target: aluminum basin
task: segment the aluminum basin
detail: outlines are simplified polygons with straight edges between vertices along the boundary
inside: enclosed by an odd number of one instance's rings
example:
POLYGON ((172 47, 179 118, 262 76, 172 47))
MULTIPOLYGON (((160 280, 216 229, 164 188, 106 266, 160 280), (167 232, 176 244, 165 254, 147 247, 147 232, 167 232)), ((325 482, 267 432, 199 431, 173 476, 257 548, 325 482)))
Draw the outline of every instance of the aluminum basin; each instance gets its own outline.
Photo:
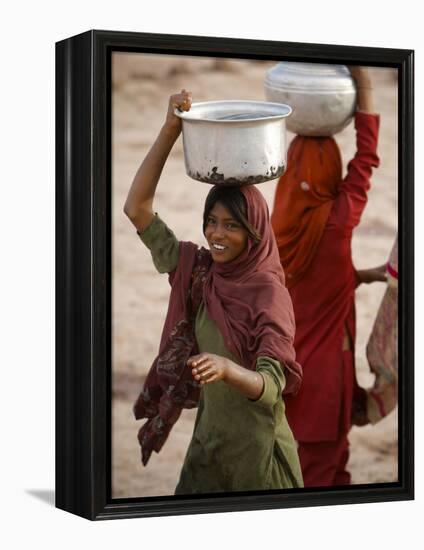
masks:
POLYGON ((185 165, 187 174, 195 180, 211 184, 224 185, 234 185, 257 184, 277 178, 284 173, 286 166, 286 118, 291 114, 291 108, 286 104, 256 101, 230 100, 194 103, 188 112, 174 111, 182 120, 182 127, 185 165))

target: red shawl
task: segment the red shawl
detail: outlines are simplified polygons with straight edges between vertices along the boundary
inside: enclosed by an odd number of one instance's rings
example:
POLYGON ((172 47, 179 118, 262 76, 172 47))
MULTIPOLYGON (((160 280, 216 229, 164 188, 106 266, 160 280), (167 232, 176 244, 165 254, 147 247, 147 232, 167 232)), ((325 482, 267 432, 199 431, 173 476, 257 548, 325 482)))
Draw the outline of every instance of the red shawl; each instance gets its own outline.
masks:
POLYGON ((287 285, 290 289, 300 280, 307 271, 314 257, 320 242, 342 178, 342 167, 340 151, 334 139, 330 137, 312 137, 296 136, 290 145, 288 153, 288 169, 278 182, 272 219, 272 224, 276 237, 281 261, 287 277, 287 285))
POLYGON ((263 237, 258 244, 249 238, 246 249, 236 259, 224 264, 213 263, 209 251, 190 243, 180 243, 180 254, 177 268, 171 275, 170 280, 172 287, 169 306, 160 344, 159 355, 151 367, 143 389, 134 407, 135 418, 150 418, 139 431, 139 440, 142 447, 143 463, 147 463, 153 449, 158 453, 183 409, 194 407, 197 403, 199 395, 199 385, 194 380, 186 363, 188 358, 197 352, 194 330, 197 309, 203 299, 208 313, 217 325, 229 350, 240 359, 240 363, 248 369, 255 370, 257 357, 269 356, 284 364, 286 379, 285 394, 297 393, 301 380, 301 367, 295 360, 295 351, 293 345, 295 327, 292 303, 284 282, 284 277, 265 199, 253 185, 240 188, 247 202, 247 217, 249 222, 263 237))

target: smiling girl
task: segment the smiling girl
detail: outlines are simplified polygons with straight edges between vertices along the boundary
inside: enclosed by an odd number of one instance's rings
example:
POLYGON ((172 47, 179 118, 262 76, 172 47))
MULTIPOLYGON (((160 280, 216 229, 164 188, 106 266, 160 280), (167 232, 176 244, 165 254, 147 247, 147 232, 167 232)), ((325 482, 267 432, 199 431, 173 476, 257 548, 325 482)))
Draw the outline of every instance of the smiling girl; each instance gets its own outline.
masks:
POLYGON ((204 493, 302 487, 303 483, 294 439, 286 420, 283 395, 296 393, 301 382, 301 367, 295 360, 293 308, 287 291, 265 200, 255 187, 212 187, 204 204, 203 231, 210 250, 179 240, 153 210, 154 194, 166 159, 181 131, 181 121, 174 113, 174 108, 190 110, 192 96, 184 90, 170 98, 166 120, 157 139, 136 174, 124 208, 144 244, 150 249, 155 266, 160 273, 168 273, 171 286, 170 302, 157 357, 152 365, 134 409, 136 419, 147 418, 139 433, 143 463, 147 464, 153 450, 159 453, 182 409, 198 406, 194 430, 176 490, 177 494, 204 493))

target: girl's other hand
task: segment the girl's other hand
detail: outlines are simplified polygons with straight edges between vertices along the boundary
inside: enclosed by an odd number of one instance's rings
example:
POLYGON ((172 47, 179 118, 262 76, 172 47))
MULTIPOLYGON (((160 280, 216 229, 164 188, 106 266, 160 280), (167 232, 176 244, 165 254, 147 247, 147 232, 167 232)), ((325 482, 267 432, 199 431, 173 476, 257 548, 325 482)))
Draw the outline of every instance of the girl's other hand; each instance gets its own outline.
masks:
POLYGON ((193 356, 188 359, 187 364, 192 370, 192 374, 195 380, 196 380, 202 385, 221 380, 225 380, 228 368, 228 361, 224 357, 204 352, 200 354, 193 356))
POLYGON ((174 110, 178 109, 181 111, 189 111, 191 107, 192 101, 192 94, 184 89, 182 89, 180 93, 171 95, 169 100, 168 107, 167 115, 166 116, 165 127, 174 133, 178 137, 181 131, 182 127, 182 122, 180 118, 174 114, 174 110))

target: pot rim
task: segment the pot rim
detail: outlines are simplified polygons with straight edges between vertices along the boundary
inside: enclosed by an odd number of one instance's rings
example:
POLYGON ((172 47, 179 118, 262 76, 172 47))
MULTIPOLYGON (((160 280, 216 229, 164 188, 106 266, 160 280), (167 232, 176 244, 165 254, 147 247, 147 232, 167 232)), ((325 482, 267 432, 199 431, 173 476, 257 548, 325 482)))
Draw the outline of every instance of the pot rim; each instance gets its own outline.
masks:
POLYGON ((292 109, 288 104, 267 101, 245 100, 220 100, 216 101, 198 102, 192 104, 190 111, 180 111, 178 108, 174 109, 174 114, 184 121, 193 122, 223 123, 228 124, 238 124, 256 122, 260 123, 264 121, 284 119, 292 114, 292 109), (223 104, 231 105, 231 104, 272 107, 274 107, 281 112, 267 116, 237 119, 219 119, 207 118, 203 116, 195 116, 195 109, 201 107, 225 105, 223 104))

